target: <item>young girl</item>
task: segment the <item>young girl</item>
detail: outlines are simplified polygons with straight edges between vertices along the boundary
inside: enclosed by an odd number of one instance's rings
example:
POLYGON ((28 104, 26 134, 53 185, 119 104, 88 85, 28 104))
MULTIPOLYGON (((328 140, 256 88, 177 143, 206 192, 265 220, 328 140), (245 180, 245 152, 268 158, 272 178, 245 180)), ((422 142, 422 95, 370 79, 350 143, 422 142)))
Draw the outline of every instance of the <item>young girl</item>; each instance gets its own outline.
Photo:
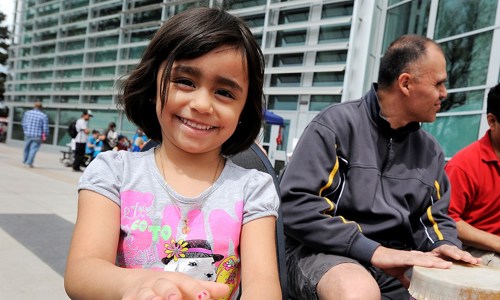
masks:
POLYGON ((145 152, 112 151, 101 153, 88 167, 80 180, 78 216, 67 264, 65 287, 69 297, 81 299, 233 299, 241 292, 241 299, 281 299, 275 244, 275 224, 279 202, 271 177, 267 174, 239 167, 231 161, 230 156, 247 149, 258 135, 262 121, 262 106, 263 56, 253 36, 242 20, 218 9, 201 8, 184 12, 170 18, 154 36, 137 67, 125 81, 122 104, 127 116, 151 138, 161 144, 145 152))

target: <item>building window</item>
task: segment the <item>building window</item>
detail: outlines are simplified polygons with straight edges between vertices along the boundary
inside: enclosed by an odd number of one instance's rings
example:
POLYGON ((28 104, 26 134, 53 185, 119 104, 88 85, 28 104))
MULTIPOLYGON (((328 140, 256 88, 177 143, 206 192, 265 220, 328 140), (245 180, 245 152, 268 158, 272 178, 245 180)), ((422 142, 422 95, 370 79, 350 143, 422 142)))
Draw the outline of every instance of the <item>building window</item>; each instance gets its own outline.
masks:
POLYGON ((285 47, 292 46, 305 45, 306 35, 307 31, 305 29, 303 30, 286 30, 278 31, 277 34, 276 43, 276 47, 285 47))
POLYGON ((316 57, 315 64, 318 65, 328 65, 333 64, 346 63, 347 57, 347 50, 341 50, 337 51, 328 51, 318 52, 316 53, 316 57))
POLYGON ((246 22, 246 24, 250 27, 260 27, 264 25, 265 14, 259 14, 259 15, 245 16, 240 17, 246 22))
POLYGON ((344 72, 316 72, 318 73, 314 73, 312 86, 319 86, 324 87, 333 86, 337 87, 343 85, 344 77, 344 72))
POLYGON ((75 91, 80 90, 81 83, 79 81, 77 82, 72 82, 56 83, 55 88, 55 90, 68 91, 75 91))
POLYGON ((83 98, 83 102, 86 103, 92 103, 107 104, 112 103, 112 96, 110 95, 103 95, 99 96, 86 96, 83 98))
POLYGON ((59 59, 59 63, 62 65, 67 65, 82 64, 83 62, 83 54, 77 54, 73 55, 61 56, 59 59))
POLYGON ((58 71, 58 76, 56 77, 66 78, 70 78, 81 77, 82 75, 82 69, 71 69, 67 70, 64 70, 58 71))
POLYGON ((196 1, 185 3, 180 4, 175 6, 175 14, 182 12, 191 8, 202 7, 209 7, 209 0, 198 0, 200 1, 196 1))
POLYGON ((52 58, 39 58, 41 59, 37 59, 33 60, 33 68, 42 68, 49 67, 54 65, 54 59, 52 58))
POLYGON ((142 7, 154 4, 158 4, 163 2, 163 0, 145 0, 141 1, 134 1, 128 4, 129 9, 134 8, 142 7))
POLYGON ((26 91, 27 89, 27 84, 16 84, 14 88, 15 91, 26 91))
POLYGON ((147 46, 138 46, 140 47, 135 47, 127 49, 129 50, 128 59, 139 59, 141 58, 144 51, 146 47, 147 46))
POLYGON ((270 95, 268 101, 268 109, 279 110, 296 110, 298 106, 298 96, 296 95, 270 95))
POLYGON ((350 25, 345 25, 343 26, 322 26, 321 25, 319 34, 318 43, 322 44, 326 43, 339 42, 346 42, 349 40, 350 32, 350 25))
POLYGON ((162 10, 160 7, 160 9, 144 11, 133 14, 133 20, 132 24, 137 24, 149 22, 160 21, 161 19, 162 14, 162 10))
POLYGON ((63 28, 61 33, 61 37, 65 37, 78 36, 85 35, 87 29, 85 25, 81 25, 75 26, 77 25, 73 26, 70 26, 66 28, 63 28))
POLYGON ((34 18, 35 17, 35 13, 34 9, 29 9, 25 11, 25 16, 24 14, 25 20, 29 20, 34 18))
POLYGON ((113 45, 117 45, 119 41, 119 36, 117 35, 110 35, 112 36, 107 36, 99 37, 95 39, 95 47, 103 47, 113 45))
POLYGON ((117 3, 113 3, 109 5, 105 6, 100 6, 92 11, 92 18, 97 18, 112 15, 114 15, 121 12, 122 8, 122 4, 123 3, 119 2, 117 3))
POLYGON ((336 3, 332 3, 323 5, 322 12, 322 19, 333 18, 343 16, 351 16, 353 13, 353 1, 346 1, 344 2, 336 3))
POLYGON ((80 10, 80 11, 73 13, 67 14, 63 14, 62 17, 62 23, 65 24, 78 22, 87 20, 88 16, 87 10, 80 10))
POLYGON ((261 5, 265 5, 267 1, 265 0, 224 0, 224 7, 227 9, 239 9, 261 5))
POLYGON ((497 0, 478 0, 474 1, 464 0, 440 0, 437 12, 437 16, 435 34, 435 39, 440 39, 475 30, 494 25, 497 7, 497 0))
POLYGON ((309 106, 309 111, 320 111, 330 105, 334 103, 340 103, 341 101, 341 95, 311 95, 309 106))
POLYGON ((271 86, 274 87, 298 87, 300 86, 301 78, 301 73, 293 73, 291 74, 273 74, 271 77, 271 86))
POLYGON ((16 73, 16 79, 19 80, 27 80, 29 76, 29 73, 16 73))
POLYGON ((43 29, 51 27, 57 26, 58 22, 58 19, 56 18, 52 19, 48 19, 41 21, 37 23, 37 29, 43 29))
POLYGON ((44 41, 53 40, 57 38, 57 31, 55 30, 51 30, 43 32, 42 32, 39 34, 35 34, 35 41, 44 41))
POLYGON ((87 90, 98 90, 98 91, 102 90, 106 90, 108 91, 112 89, 114 85, 114 81, 107 80, 109 81, 99 81, 85 82, 84 85, 84 89, 87 90))
POLYGON ((60 4, 61 3, 53 3, 55 4, 51 4, 39 7, 38 9, 37 7, 37 13, 39 17, 48 15, 59 12, 60 4))
POLYGON ((453 40, 441 44, 444 51, 447 62, 448 84, 448 88, 457 88, 484 85, 486 81, 487 74, 492 42, 492 31, 484 33, 453 40))
POLYGON ((304 22, 308 21, 309 17, 309 8, 304 8, 300 9, 288 10, 280 11, 279 18, 279 24, 287 24, 291 23, 304 22))
POLYGON ((22 60, 18 62, 20 70, 21 69, 29 68, 30 64, 30 61, 28 60, 22 60))
POLYGON ((92 28, 92 32, 100 32, 109 30, 118 29, 120 26, 120 17, 113 17, 115 18, 111 18, 98 21, 94 22, 91 27, 92 28))
POLYGON ((392 8, 388 9, 385 26, 385 31, 382 49, 386 50, 389 44, 400 36, 406 34, 414 34, 425 35, 427 31, 428 18, 431 0, 414 0, 392 8))
POLYGON ((32 73, 32 79, 51 79, 53 74, 53 71, 45 71, 43 72, 36 72, 32 73))
POLYGON ((48 91, 52 89, 52 84, 50 83, 40 83, 38 84, 32 84, 31 86, 31 90, 34 91, 48 91))
POLYGON ((85 6, 88 6, 89 2, 89 0, 73 0, 71 1, 63 1, 65 10, 69 10, 74 9, 85 6))
POLYGON ((114 61, 116 60, 117 50, 110 50, 106 51, 100 51, 88 54, 88 62, 109 62, 114 61))
POLYGON ((75 104, 79 102, 79 96, 55 96, 53 102, 58 103, 68 103, 75 104))
POLYGON ((55 44, 48 44, 50 45, 45 45, 37 47, 34 47, 34 54, 45 54, 54 53, 55 51, 55 44))
POLYGON ((474 91, 460 92, 448 94, 447 98, 442 103, 440 112, 454 112, 469 111, 482 110, 483 106, 484 90, 476 90, 474 91))
POLYGON ((114 76, 115 74, 115 66, 110 66, 112 67, 105 67, 91 68, 86 70, 85 73, 88 76, 94 77, 109 76, 114 76))
POLYGON ((59 43, 59 49, 61 52, 68 51, 83 49, 85 46, 85 40, 73 40, 75 41, 71 41, 59 43))
POLYGON ((288 54, 274 55, 273 60, 273 67, 292 66, 299 66, 303 65, 304 54, 302 53, 295 53, 291 54, 288 54))
POLYGON ((263 36, 262 34, 258 34, 254 33, 254 37, 256 41, 256 43, 260 46, 262 46, 262 40, 263 36))
POLYGON ((478 136, 481 114, 475 115, 450 116, 442 117, 438 117, 434 123, 423 123, 422 128, 436 137, 442 147, 446 157, 452 157, 457 152, 471 143, 477 140, 478 136))
POLYGON ((153 36, 158 28, 148 28, 146 29, 138 29, 131 31, 126 32, 125 36, 125 40, 127 40, 131 43, 149 41, 153 36))

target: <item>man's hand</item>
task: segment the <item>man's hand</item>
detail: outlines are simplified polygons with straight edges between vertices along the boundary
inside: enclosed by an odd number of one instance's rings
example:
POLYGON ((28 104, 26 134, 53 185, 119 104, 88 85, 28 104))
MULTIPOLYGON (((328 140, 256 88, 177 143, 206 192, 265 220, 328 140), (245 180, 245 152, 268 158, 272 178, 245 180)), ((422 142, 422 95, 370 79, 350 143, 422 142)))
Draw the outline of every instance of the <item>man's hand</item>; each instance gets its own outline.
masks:
POLYGON ((469 253, 465 251, 459 249, 458 247, 449 245, 442 245, 430 251, 436 256, 445 259, 450 259, 450 258, 457 261, 460 261, 472 264, 480 264, 482 259, 474 257, 469 253))
POLYGON ((447 268, 451 267, 452 263, 441 258, 433 253, 426 253, 419 251, 415 251, 397 250, 379 246, 374 253, 371 261, 372 265, 381 269, 387 274, 400 280, 405 287, 408 288, 410 281, 405 275, 406 270, 415 265, 426 267, 447 268))

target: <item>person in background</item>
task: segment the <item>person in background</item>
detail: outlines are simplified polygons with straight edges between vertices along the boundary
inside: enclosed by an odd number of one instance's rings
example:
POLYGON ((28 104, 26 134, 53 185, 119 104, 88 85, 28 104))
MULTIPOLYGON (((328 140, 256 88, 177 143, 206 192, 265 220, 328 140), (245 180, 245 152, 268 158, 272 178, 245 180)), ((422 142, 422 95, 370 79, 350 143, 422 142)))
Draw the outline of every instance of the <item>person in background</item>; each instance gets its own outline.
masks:
POLYGON ((77 120, 76 125, 76 129, 78 133, 74 140, 75 140, 75 156, 73 164, 73 171, 78 172, 82 172, 81 167, 84 161, 85 157, 85 151, 87 144, 88 135, 90 131, 88 128, 88 123, 90 118, 93 117, 91 110, 83 110, 81 117, 77 120))
POLYGON ((142 138, 142 139, 144 143, 148 141, 148 138, 140 128, 137 128, 136 133, 133 135, 132 140, 132 144, 135 144, 137 138, 142 138))
POLYGON ((26 167, 33 168, 34 159, 43 142, 47 139, 49 135, 48 118, 46 114, 41 111, 42 107, 42 103, 39 101, 35 101, 33 109, 27 111, 23 114, 22 121, 25 142, 23 156, 23 165, 26 167))
POLYGON ((134 152, 141 152, 142 149, 145 143, 144 139, 141 137, 137 137, 134 142, 133 142, 131 151, 134 152))
POLYGON ((153 37, 136 67, 125 79, 120 103, 129 120, 144 130, 148 137, 158 142, 158 146, 145 152, 109 151, 100 154, 85 171, 79 183, 78 216, 70 248, 65 276, 65 289, 72 299, 190 299, 194 300, 223 299, 281 299, 276 252, 276 222, 279 198, 271 175, 254 169, 245 169, 233 163, 230 157, 249 148, 260 131, 263 118, 263 91, 264 57, 255 38, 243 20, 217 8, 197 8, 184 11, 169 18, 153 37))
POLYGON ((112 150, 117 146, 118 140, 118 134, 116 131, 116 125, 114 122, 110 122, 108 125, 107 129, 103 133, 106 137, 102 151, 107 151, 112 150))
POLYGON ((131 144, 128 138, 124 135, 118 135, 117 142, 114 148, 113 147, 113 151, 121 151, 119 150, 127 151, 131 150, 131 144))
POLYGON ((361 99, 332 105, 322 111, 308 124, 295 149, 281 180, 283 220, 286 237, 287 262, 290 292, 294 299, 409 299, 407 270, 414 266, 449 268, 452 264, 449 259, 475 264, 480 261, 461 249, 454 222, 448 215, 450 188, 444 169, 445 157, 436 139, 420 128, 420 122, 434 122, 442 100, 448 95, 445 85, 447 77, 445 56, 439 45, 426 37, 415 35, 405 35, 392 42, 381 59, 378 82, 361 99))
POLYGON ((93 131, 92 129, 92 134, 88 137, 87 142, 85 153, 87 155, 91 157, 93 157, 95 146, 99 139, 99 135, 100 135, 99 131, 94 129, 93 131))
POLYGON ((98 154, 102 152, 102 149, 104 145, 104 141, 106 137, 105 136, 104 134, 100 134, 97 139, 94 147, 94 151, 93 153, 92 160, 96 158, 98 154))
POLYGON ((481 258, 484 264, 494 266, 500 266, 500 84, 498 84, 489 91, 487 98, 487 121, 489 128, 483 137, 460 151, 446 164, 445 169, 451 184, 451 199, 449 209, 449 215, 455 220, 458 232, 458 236, 464 244, 464 249, 473 255, 481 258))

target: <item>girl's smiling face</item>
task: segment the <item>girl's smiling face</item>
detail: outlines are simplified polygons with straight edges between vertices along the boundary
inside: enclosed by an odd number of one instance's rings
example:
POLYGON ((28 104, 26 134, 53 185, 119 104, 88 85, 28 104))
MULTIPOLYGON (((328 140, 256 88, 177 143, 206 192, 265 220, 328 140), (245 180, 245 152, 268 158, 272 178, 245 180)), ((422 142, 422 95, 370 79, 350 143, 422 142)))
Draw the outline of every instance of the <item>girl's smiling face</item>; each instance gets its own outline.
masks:
POLYGON ((157 88, 156 111, 162 130, 163 143, 167 143, 190 153, 203 153, 215 150, 219 151, 222 145, 234 132, 247 99, 248 91, 248 79, 246 61, 241 51, 230 46, 221 46, 204 55, 194 59, 175 61, 172 68, 165 106, 162 111, 160 97, 161 79, 165 64, 160 69, 157 78, 157 88))

